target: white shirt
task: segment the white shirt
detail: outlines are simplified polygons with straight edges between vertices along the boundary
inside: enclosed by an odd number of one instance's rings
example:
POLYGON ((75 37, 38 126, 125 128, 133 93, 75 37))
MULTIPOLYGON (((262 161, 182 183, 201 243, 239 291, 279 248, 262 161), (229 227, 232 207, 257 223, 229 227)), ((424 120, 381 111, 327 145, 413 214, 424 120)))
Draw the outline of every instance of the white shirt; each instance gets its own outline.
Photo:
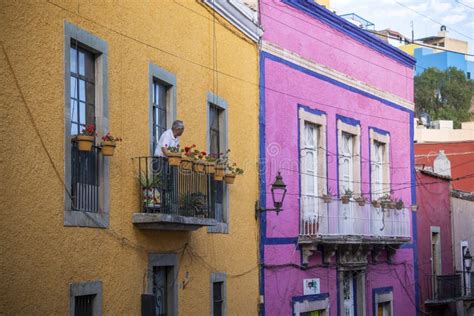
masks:
POLYGON ((179 143, 179 138, 175 137, 174 136, 172 129, 168 129, 160 137, 155 150, 155 156, 159 156, 162 157, 166 155, 162 152, 162 147, 175 147, 180 144, 179 143))

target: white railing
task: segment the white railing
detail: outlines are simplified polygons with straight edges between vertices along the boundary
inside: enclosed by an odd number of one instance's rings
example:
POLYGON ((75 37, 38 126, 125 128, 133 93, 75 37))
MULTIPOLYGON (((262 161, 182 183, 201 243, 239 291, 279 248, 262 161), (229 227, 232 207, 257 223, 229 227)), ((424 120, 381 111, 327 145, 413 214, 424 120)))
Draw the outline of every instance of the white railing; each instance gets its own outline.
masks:
POLYGON ((410 210, 406 208, 400 210, 376 208, 369 203, 361 207, 356 201, 351 201, 347 204, 343 204, 342 201, 334 200, 329 203, 325 203, 321 198, 305 196, 301 198, 301 208, 302 212, 301 217, 300 236, 350 236, 373 237, 400 237, 411 238, 410 219, 410 210))

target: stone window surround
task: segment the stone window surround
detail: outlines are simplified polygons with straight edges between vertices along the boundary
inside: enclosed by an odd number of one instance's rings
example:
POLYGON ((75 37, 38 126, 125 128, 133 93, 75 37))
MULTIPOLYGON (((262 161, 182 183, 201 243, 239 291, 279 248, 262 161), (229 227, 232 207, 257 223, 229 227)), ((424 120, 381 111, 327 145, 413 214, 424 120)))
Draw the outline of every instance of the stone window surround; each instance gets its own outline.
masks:
MULTIPOLYGON (((391 173, 390 164, 390 135, 388 132, 384 134, 378 131, 373 128, 369 128, 369 138, 370 140, 369 149, 371 153, 370 157, 371 161, 374 159, 372 150, 374 141, 382 143, 385 145, 384 153, 383 168, 383 192, 391 192, 390 178, 391 179, 390 171, 391 173)), ((373 191, 372 184, 372 173, 371 176, 371 196, 373 191)))
MULTIPOLYGON (((354 148, 353 153, 353 179, 352 177, 353 185, 353 192, 356 194, 361 194, 361 167, 360 152, 361 154, 360 145, 360 139, 361 131, 360 122, 355 125, 350 124, 343 122, 339 117, 337 120, 337 136, 338 138, 337 155, 338 158, 340 154, 340 148, 342 141, 342 133, 344 132, 353 135, 355 143, 353 145, 354 148)), ((339 167, 340 169, 339 158, 338 160, 338 178, 337 193, 338 191, 340 196, 343 192, 340 192, 340 183, 339 174, 340 174, 339 167)))
POLYGON ((178 264, 178 258, 177 254, 173 253, 149 253, 148 256, 147 288, 148 294, 153 294, 153 267, 169 267, 171 268, 167 277, 173 279, 172 286, 173 295, 168 297, 168 308, 172 309, 170 315, 178 316, 178 279, 179 273, 178 264))
MULTIPOLYGON (((95 61, 96 65, 96 86, 95 97, 96 111, 95 115, 96 119, 96 128, 98 137, 105 135, 108 131, 108 46, 107 42, 88 32, 66 21, 64 21, 64 94, 65 98, 64 121, 64 136, 65 142, 64 149, 64 166, 65 182, 69 190, 71 186, 71 155, 70 114, 70 52, 71 38, 95 51, 98 54, 95 61)), ((100 211, 96 213, 71 210, 71 201, 68 192, 64 191, 64 226, 83 227, 106 228, 109 226, 109 160, 101 155, 100 164, 102 171, 99 175, 99 207, 100 211)))
POLYGON ((166 102, 167 112, 167 126, 170 128, 177 117, 177 109, 176 105, 177 99, 177 82, 176 75, 156 65, 157 64, 149 63, 149 116, 150 138, 150 152, 153 156, 152 132, 153 134, 153 83, 154 79, 156 79, 164 84, 170 86, 167 90, 166 102))
POLYGON ((213 305, 214 307, 213 296, 213 283, 218 282, 223 282, 223 291, 222 295, 223 301, 223 316, 227 316, 227 277, 226 273, 216 272, 212 272, 210 276, 210 315, 213 316, 214 314, 213 305))
POLYGON ((300 157, 301 153, 304 139, 301 136, 304 131, 304 126, 305 122, 308 122, 318 126, 319 127, 319 131, 318 148, 318 158, 318 195, 321 196, 327 193, 327 181, 326 177, 327 165, 327 156, 325 151, 320 148, 327 148, 327 139, 326 135, 327 131, 327 115, 323 112, 316 114, 302 107, 300 107, 298 112, 299 116, 300 144, 300 157))
POLYGON ((390 303, 391 311, 390 315, 394 315, 393 312, 393 289, 392 287, 388 287, 386 288, 374 288, 373 291, 373 306, 374 304, 373 311, 373 315, 376 316, 377 314, 377 307, 379 303, 391 302, 390 303))
POLYGON ((70 298, 69 309, 69 315, 74 316, 75 310, 75 297, 80 296, 87 295, 91 295, 95 294, 96 295, 94 299, 93 308, 93 315, 98 316, 102 315, 102 281, 86 281, 88 282, 72 283, 69 286, 69 294, 70 298))
POLYGON ((314 311, 322 311, 322 316, 328 316, 330 312, 329 295, 328 293, 320 293, 322 294, 310 295, 305 295, 297 297, 292 297, 292 307, 293 311, 292 315, 298 316, 302 313, 314 311))
MULTIPOLYGON (((220 144, 221 150, 226 151, 228 148, 228 104, 226 100, 222 98, 211 92, 208 92, 207 97, 206 109, 207 113, 206 137, 207 149, 208 153, 210 150, 210 137, 208 129, 210 122, 210 113, 209 109, 211 104, 220 108, 223 112, 222 120, 220 123, 223 129, 223 133, 221 133, 221 137, 220 144)), ((217 225, 208 227, 208 233, 221 233, 228 234, 229 232, 230 221, 229 202, 229 192, 228 187, 224 182, 224 195, 223 212, 224 222, 220 223, 217 223, 217 225)))

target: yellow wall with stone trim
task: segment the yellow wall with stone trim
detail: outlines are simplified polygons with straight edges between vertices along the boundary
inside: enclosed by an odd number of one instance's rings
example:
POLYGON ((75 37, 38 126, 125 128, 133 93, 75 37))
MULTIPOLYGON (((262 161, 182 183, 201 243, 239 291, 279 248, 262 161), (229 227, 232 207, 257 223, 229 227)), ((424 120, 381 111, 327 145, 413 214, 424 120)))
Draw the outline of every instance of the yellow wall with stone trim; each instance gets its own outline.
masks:
POLYGON ((257 223, 254 217, 254 204, 257 199, 258 117, 258 51, 256 45, 219 16, 215 25, 217 41, 218 85, 213 84, 213 13, 199 1, 104 1, 96 2, 52 0, 48 1, 22 1, 3 3, 0 15, 1 41, 8 55, 35 122, 59 174, 58 178, 34 130, 3 53, 0 54, 1 183, 0 276, 0 315, 64 315, 68 313, 70 283, 94 280, 103 281, 103 311, 105 315, 140 315, 140 296, 146 287, 147 252, 177 252, 180 265, 178 283, 182 284, 185 274, 189 272, 189 283, 178 291, 179 313, 183 315, 208 315, 210 311, 210 275, 211 271, 227 273, 228 315, 256 315, 258 302, 257 223), (208 91, 213 91, 228 101, 229 141, 233 159, 245 167, 245 174, 230 187, 230 234, 209 234, 205 228, 192 232, 146 231, 138 229, 132 224, 132 214, 139 209, 136 163, 130 158, 149 154, 149 63, 156 64, 177 76, 177 117, 185 122, 186 128, 181 144, 194 143, 204 149, 206 144, 206 98, 208 91), (108 42, 109 130, 125 140, 117 146, 115 157, 110 158, 110 225, 108 229, 70 227, 63 226, 64 191, 61 180, 64 176, 64 25, 66 21, 108 42), (181 250, 188 243, 186 251, 181 250))

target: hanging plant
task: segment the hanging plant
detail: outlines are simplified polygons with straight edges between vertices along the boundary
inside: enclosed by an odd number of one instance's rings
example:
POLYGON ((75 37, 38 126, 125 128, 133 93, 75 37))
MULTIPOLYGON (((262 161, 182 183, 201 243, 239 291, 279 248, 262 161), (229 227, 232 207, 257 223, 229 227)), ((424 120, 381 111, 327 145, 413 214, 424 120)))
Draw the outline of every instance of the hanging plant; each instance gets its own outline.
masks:
POLYGON ((116 145, 116 143, 122 141, 122 138, 113 136, 109 133, 106 134, 106 135, 102 137, 101 146, 101 151, 103 156, 113 156, 116 145))
POLYGON ((343 204, 348 204, 350 200, 353 195, 353 193, 350 189, 346 189, 343 195, 341 196, 341 200, 343 204))
POLYGON ((362 195, 357 196, 355 199, 359 206, 363 207, 364 206, 365 206, 366 201, 365 197, 361 194, 362 195))
POLYGON ((166 154, 170 166, 179 166, 181 161, 182 155, 182 153, 179 145, 175 146, 166 146, 166 154))
POLYGON ((75 136, 73 140, 73 141, 77 142, 79 151, 91 151, 94 143, 94 141, 96 134, 96 130, 95 125, 91 124, 89 124, 83 129, 82 129, 81 133, 75 136))

